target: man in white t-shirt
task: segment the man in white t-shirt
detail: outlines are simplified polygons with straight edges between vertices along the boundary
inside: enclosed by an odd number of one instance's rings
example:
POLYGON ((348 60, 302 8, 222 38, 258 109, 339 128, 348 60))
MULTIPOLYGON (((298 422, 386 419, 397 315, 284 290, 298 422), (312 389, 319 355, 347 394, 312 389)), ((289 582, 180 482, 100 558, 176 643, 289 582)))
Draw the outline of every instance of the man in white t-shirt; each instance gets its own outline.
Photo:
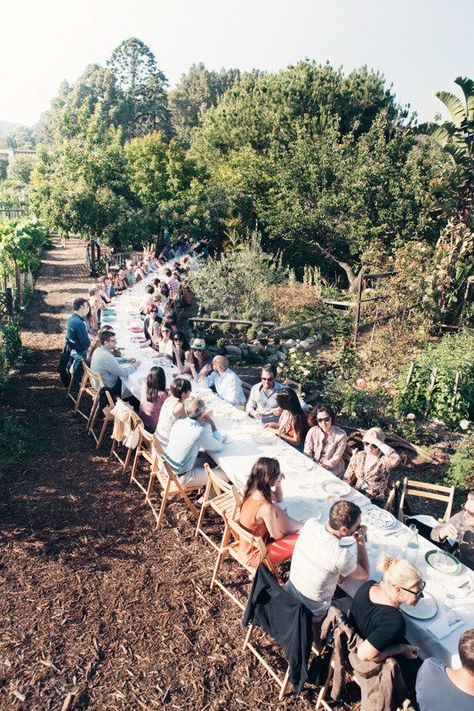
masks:
POLYGON ((369 579, 370 569, 365 543, 365 527, 361 525, 361 512, 359 507, 352 502, 343 500, 335 503, 330 510, 328 523, 324 526, 315 519, 309 519, 302 528, 293 553, 289 580, 285 587, 287 591, 312 611, 316 622, 321 622, 331 604, 337 584, 347 577, 363 581, 369 579), (356 544, 341 547, 341 538, 353 536, 356 544))

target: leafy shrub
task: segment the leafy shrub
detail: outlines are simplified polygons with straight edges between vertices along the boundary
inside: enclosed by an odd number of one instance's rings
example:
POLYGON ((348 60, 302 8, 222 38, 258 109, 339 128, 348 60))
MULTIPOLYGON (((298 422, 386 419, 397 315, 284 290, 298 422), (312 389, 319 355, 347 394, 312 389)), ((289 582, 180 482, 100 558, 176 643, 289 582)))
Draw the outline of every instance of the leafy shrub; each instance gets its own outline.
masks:
POLYGON ((366 428, 380 424, 383 419, 383 411, 385 403, 385 394, 380 390, 359 389, 353 382, 345 380, 341 377, 331 373, 326 376, 323 384, 322 393, 325 400, 329 402, 338 413, 344 416, 355 425, 366 428))
POLYGON ((6 375, 10 367, 23 355, 24 351, 21 341, 19 330, 19 324, 18 320, 11 320, 6 323, 0 332, 0 375, 6 375))
POLYGON ((456 452, 451 458, 450 464, 448 465, 443 484, 444 483, 449 486, 453 485, 458 489, 464 492, 474 488, 474 433, 470 433, 463 437, 456 452))
POLYGON ((443 422, 449 427, 457 427, 461 419, 466 418, 470 420, 474 419, 474 336, 466 332, 445 336, 440 342, 427 348, 416 360, 411 378, 407 384, 407 371, 401 375, 394 386, 398 394, 393 403, 394 411, 402 417, 410 413, 420 416, 426 411, 430 416, 443 422), (433 368, 437 368, 436 379, 431 398, 428 402, 431 373, 433 368), (459 387, 454 395, 454 385, 457 372, 459 375, 459 387))
POLYGON ((190 279, 190 284, 199 302, 207 311, 218 312, 228 318, 261 321, 275 320, 276 314, 268 290, 271 285, 284 280, 287 276, 287 271, 282 268, 281 260, 262 251, 259 233, 253 233, 248 241, 239 250, 223 253, 219 257, 208 259, 190 279))
POLYGON ((321 383, 322 373, 321 365, 311 353, 307 352, 301 352, 294 348, 290 348, 279 365, 279 373, 282 378, 289 378, 301 384, 303 391, 307 394, 319 388, 321 383))

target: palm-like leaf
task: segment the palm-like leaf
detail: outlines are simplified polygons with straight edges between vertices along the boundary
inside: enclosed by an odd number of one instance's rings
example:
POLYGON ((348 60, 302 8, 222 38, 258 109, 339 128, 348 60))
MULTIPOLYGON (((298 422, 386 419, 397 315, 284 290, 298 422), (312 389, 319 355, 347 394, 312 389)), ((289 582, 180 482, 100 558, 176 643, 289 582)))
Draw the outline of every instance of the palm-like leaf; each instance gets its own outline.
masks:
POLYGON ((467 114, 467 118, 468 122, 474 121, 474 80, 464 77, 459 77, 455 79, 455 83, 461 87, 463 91, 466 101, 467 114))
POLYGON ((451 133, 445 126, 440 126, 436 124, 432 123, 425 123, 418 128, 419 132, 425 135, 432 137, 443 149, 449 141, 451 133))
POLYGON ((441 91, 436 93, 436 96, 443 102, 450 112, 456 127, 459 128, 466 118, 466 111, 460 99, 449 92, 441 91))

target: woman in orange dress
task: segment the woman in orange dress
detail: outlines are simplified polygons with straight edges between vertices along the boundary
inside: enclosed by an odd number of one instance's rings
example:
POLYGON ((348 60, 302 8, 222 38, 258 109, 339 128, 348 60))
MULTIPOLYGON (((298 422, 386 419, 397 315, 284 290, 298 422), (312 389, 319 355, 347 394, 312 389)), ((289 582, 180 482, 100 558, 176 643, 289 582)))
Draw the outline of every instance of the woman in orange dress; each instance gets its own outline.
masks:
MULTIPOLYGON (((281 482, 284 478, 277 460, 272 458, 262 457, 254 463, 245 491, 239 519, 240 525, 250 533, 263 539, 266 545, 270 561, 276 565, 291 558, 299 533, 299 523, 284 513, 278 505, 282 498, 281 482)), ((241 540, 239 546, 239 552, 244 563, 250 567, 256 568, 260 561, 260 555, 245 541, 241 540)))

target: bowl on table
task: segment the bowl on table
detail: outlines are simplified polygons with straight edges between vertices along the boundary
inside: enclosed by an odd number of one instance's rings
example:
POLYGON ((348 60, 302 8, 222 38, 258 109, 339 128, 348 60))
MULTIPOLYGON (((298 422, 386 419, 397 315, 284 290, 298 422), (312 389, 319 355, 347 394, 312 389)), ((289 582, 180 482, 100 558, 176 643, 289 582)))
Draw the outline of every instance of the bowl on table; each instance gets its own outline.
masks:
POLYGON ((255 434, 253 440, 259 444, 268 445, 274 444, 276 439, 274 434, 268 431, 264 430, 255 434))

